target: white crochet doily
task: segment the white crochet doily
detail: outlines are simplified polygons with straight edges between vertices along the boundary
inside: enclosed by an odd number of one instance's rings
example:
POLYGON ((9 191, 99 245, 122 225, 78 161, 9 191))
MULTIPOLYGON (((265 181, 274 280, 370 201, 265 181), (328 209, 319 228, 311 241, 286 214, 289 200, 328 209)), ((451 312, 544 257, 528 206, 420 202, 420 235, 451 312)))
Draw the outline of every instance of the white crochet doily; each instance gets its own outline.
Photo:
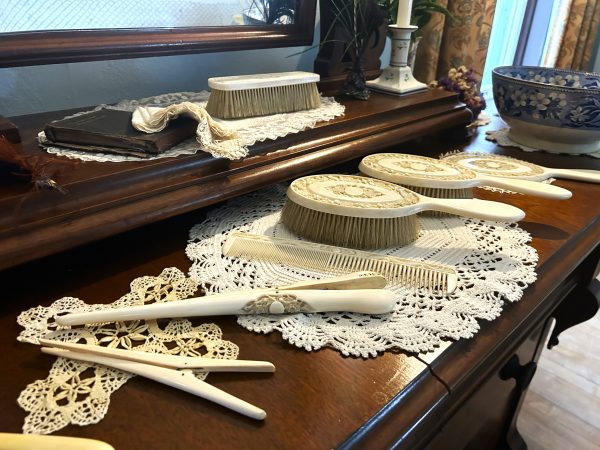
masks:
MULTIPOLYGON (((344 114, 345 107, 330 97, 321 97, 322 102, 320 107, 310 110, 235 120, 227 120, 213 119, 217 122, 237 131, 239 139, 244 146, 248 147, 268 139, 272 140, 315 127, 318 122, 327 121, 344 114)), ((78 151, 50 145, 43 131, 38 134, 38 139, 49 153, 85 161, 112 162, 135 161, 141 161, 194 154, 202 150, 195 138, 187 140, 158 155, 148 158, 139 158, 134 156, 78 151)), ((139 106, 148 106, 165 107, 170 105, 187 101, 199 104, 204 107, 209 97, 209 91, 187 92, 172 93, 135 100, 125 100, 113 105, 100 105, 91 112, 102 108, 133 111, 139 106)), ((66 117, 74 117, 91 111, 86 111, 66 117)))
MULTIPOLYGON (((545 151, 536 148, 530 147, 514 142, 509 136, 509 128, 503 128, 503 129, 492 131, 486 131, 486 139, 490 141, 495 142, 501 146, 508 146, 517 147, 521 149, 526 152, 534 152, 545 151)), ((579 154, 574 154, 560 153, 564 155, 579 156, 588 156, 596 158, 600 158, 600 152, 595 152, 591 153, 579 154)))
MULTIPOLYGON (((402 248, 391 248, 379 253, 453 265, 459 273, 458 289, 448 297, 433 294, 425 290, 414 290, 395 285, 387 286, 396 293, 397 305, 393 313, 379 316, 344 313, 297 314, 293 315, 238 316, 238 323, 249 330, 266 333, 278 330, 284 339, 297 346, 312 352, 328 345, 347 355, 369 357, 394 347, 415 353, 432 351, 445 339, 471 338, 479 330, 478 319, 492 320, 499 316, 506 301, 513 302, 520 299, 525 288, 536 279, 535 268, 538 253, 527 244, 531 239, 528 233, 514 225, 452 217, 446 218, 419 217, 421 231, 417 242, 402 248)), ((193 262, 189 274, 210 292, 283 285, 309 278, 321 278, 326 274, 315 271, 260 261, 238 260, 222 256, 222 246, 230 231, 235 230, 286 238, 295 238, 279 222, 280 212, 285 199, 285 186, 275 186, 231 201, 224 206, 211 212, 204 222, 192 228, 186 253, 193 262)))
MULTIPOLYGON (((39 338, 45 337, 57 340, 152 352, 225 359, 237 359, 239 348, 233 343, 222 339, 222 332, 217 325, 210 323, 194 326, 187 319, 175 319, 162 322, 157 320, 109 323, 73 328, 57 326, 54 318, 57 314, 180 300, 192 296, 197 289, 197 283, 175 268, 166 268, 158 277, 148 276, 137 278, 131 284, 131 291, 110 305, 99 304, 89 305, 77 298, 65 297, 54 302, 48 307, 39 306, 23 312, 18 316, 18 323, 25 328, 18 337, 19 341, 37 344, 39 338)), ((119 370, 96 364, 58 357, 53 365, 47 378, 30 383, 21 393, 18 399, 19 405, 28 412, 23 428, 24 433, 49 434, 70 424, 85 425, 99 422, 107 413, 111 394, 134 375, 119 370)), ((208 374, 199 371, 193 373, 201 380, 208 374)))

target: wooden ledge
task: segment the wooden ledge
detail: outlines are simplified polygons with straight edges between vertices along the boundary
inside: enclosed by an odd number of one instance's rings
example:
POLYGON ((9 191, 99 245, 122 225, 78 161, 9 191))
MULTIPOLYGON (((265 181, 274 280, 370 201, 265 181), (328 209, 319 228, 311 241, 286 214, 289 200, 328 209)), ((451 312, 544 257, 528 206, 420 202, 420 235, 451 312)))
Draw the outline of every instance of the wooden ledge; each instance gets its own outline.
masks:
MULTIPOLYGON (((466 125, 471 120, 471 113, 453 94, 437 90, 397 97, 373 93, 369 101, 345 100, 346 111, 344 116, 331 121, 318 124, 316 128, 252 146, 249 158, 232 162, 202 154, 150 161, 114 163, 83 162, 63 170, 55 180, 69 191, 65 196, 55 191, 34 191, 26 184, 0 185, 0 269, 12 266, 218 202, 394 146, 405 141, 443 130, 466 125)), ((27 154, 41 154, 35 137, 48 121, 64 117, 72 110, 15 117, 11 119, 20 129, 22 138, 20 149, 27 154)))

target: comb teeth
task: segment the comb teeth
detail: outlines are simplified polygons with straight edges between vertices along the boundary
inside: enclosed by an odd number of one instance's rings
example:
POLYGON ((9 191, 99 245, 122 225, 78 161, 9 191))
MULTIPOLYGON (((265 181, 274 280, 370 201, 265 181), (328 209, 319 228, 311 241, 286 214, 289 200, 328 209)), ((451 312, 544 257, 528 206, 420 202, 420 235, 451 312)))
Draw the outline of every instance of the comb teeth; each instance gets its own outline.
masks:
POLYGON ((453 267, 438 264, 421 262, 416 260, 400 258, 345 248, 294 240, 269 237, 239 232, 232 232, 223 247, 223 255, 230 257, 236 257, 246 259, 261 259, 285 265, 292 265, 298 267, 304 267, 334 273, 348 273, 361 271, 376 272, 386 277, 390 282, 412 288, 424 288, 434 291, 441 291, 444 295, 453 292, 457 283, 457 273, 453 267))

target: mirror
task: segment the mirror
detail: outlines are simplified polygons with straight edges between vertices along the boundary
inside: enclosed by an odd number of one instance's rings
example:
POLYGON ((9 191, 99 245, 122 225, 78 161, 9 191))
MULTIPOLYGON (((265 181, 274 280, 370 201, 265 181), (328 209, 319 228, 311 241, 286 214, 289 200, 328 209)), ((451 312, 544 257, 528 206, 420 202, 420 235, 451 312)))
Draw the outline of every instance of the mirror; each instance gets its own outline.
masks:
POLYGON ((133 0, 113 2, 93 0, 3 0, 3 13, 0 17, 0 67, 4 67, 180 54, 308 45, 313 42, 316 0, 133 0))

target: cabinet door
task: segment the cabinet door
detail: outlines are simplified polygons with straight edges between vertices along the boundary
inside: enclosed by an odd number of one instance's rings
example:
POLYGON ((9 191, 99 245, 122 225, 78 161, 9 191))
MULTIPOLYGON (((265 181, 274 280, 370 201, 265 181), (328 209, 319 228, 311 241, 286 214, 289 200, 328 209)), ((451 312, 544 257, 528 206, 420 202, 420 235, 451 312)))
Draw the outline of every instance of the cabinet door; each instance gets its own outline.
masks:
POLYGON ((536 328, 525 340, 512 355, 500 364, 500 368, 477 389, 474 394, 465 400, 451 418, 439 431, 427 448, 429 450, 468 449, 473 450, 503 448, 517 449, 526 447, 515 428, 517 416, 526 390, 535 372, 536 364, 551 327, 551 321, 549 320, 536 328))

